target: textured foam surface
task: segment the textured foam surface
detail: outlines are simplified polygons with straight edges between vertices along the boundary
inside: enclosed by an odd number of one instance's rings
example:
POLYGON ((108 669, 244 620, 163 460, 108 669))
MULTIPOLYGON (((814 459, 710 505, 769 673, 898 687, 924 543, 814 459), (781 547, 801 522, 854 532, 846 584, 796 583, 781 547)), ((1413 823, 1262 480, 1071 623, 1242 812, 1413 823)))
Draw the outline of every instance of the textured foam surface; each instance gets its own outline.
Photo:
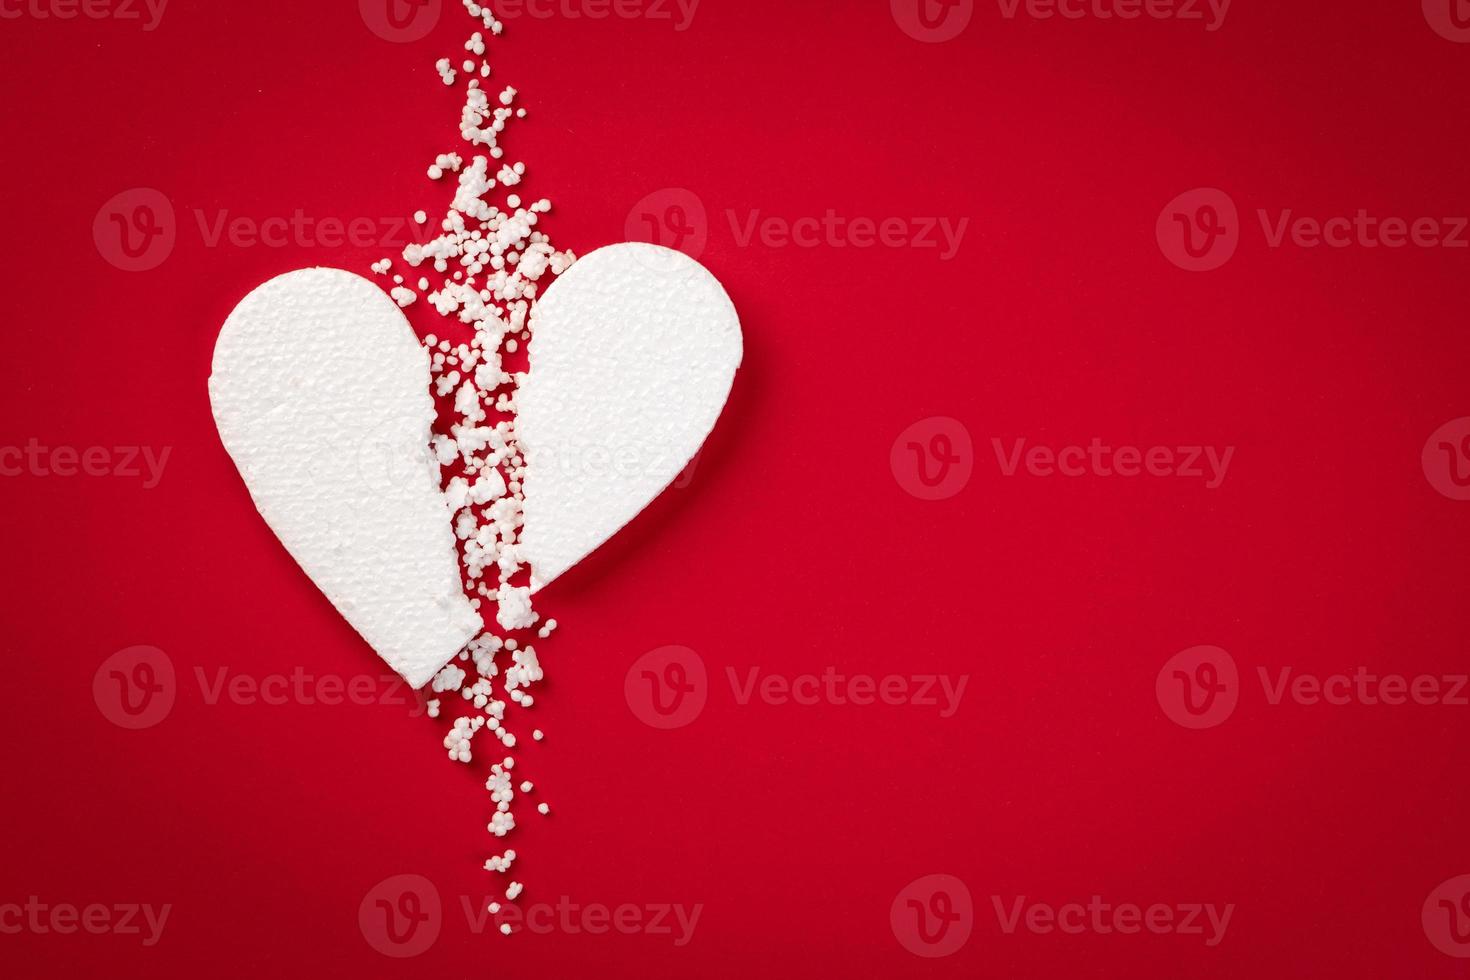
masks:
POLYGON ((376 285, 350 273, 329 269, 306 269, 280 276, 252 291, 229 316, 217 341, 209 387, 217 428, 261 515, 295 559, 338 610, 390 666, 418 689, 483 628, 463 591, 449 513, 441 488, 439 466, 428 451, 433 410, 428 357, 400 310, 376 285))
POLYGON ((517 438, 527 461, 522 551, 532 568, 532 587, 539 590, 593 551, 643 510, 696 455, 724 406, 744 350, 737 311, 718 281, 698 263, 679 252, 649 244, 627 243, 602 248, 583 257, 546 290, 532 312, 529 374, 518 394, 517 438))

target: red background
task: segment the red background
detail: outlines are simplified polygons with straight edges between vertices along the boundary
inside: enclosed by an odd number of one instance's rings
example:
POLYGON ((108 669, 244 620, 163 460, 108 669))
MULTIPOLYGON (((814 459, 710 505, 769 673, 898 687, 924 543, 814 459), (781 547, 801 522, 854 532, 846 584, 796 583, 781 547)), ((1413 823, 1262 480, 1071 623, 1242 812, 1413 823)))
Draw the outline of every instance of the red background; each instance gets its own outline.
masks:
POLYGON ((687 489, 669 491, 630 529, 541 598, 563 629, 539 648, 548 672, 519 769, 554 813, 519 808, 522 901, 703 905, 692 943, 651 935, 475 935, 459 907, 504 883, 478 866, 491 851, 483 770, 444 760, 442 727, 400 705, 208 704, 194 674, 378 676, 382 665, 301 574, 258 517, 214 430, 205 389, 214 337, 233 304, 270 275, 318 263, 364 272, 386 249, 207 245, 195 218, 441 214, 450 190, 422 177, 434 154, 455 148, 460 95, 433 71, 471 30, 456 2, 426 41, 396 45, 372 34, 352 2, 175 3, 152 33, 120 20, 0 20, 7 348, 0 365, 3 444, 173 447, 162 483, 27 475, 0 480, 9 561, 4 600, 6 832, 0 845, 0 902, 172 904, 161 943, 121 935, 0 935, 0 966, 11 976, 353 975, 1355 977, 1466 975, 1426 939, 1419 908, 1435 886, 1469 870, 1466 707, 1268 704, 1255 671, 1453 673, 1466 670, 1464 562, 1470 506, 1437 494, 1420 468, 1420 449, 1440 424, 1468 415, 1465 250, 1269 247, 1254 214, 1462 216, 1470 49, 1431 32, 1417 4, 1234 4, 1220 31, 1176 20, 1006 19, 988 2, 953 42, 922 44, 900 30, 886 2, 702 2, 688 31, 655 19, 516 19, 490 49, 495 83, 516 85, 531 112, 503 141, 530 169, 527 194, 553 198, 553 240, 580 253, 622 238, 631 206, 661 188, 688 187, 708 209, 707 264, 742 312, 748 352, 730 404, 687 489), (1094 435, 1113 445, 1236 447, 1227 480, 1002 477, 990 439, 1085 445, 1094 435), (1110 902, 1236 904, 1225 940, 1211 949, 1197 936, 1004 933, 990 896, 1058 904, 1098 895, 1110 902), (725 669, 817 674, 830 664, 847 674, 968 673, 969 686, 954 718, 920 706, 738 704, 725 669), (931 249, 742 246, 730 229, 761 215, 971 219, 951 262, 931 249), (1182 272, 1161 253, 1154 224, 1166 202, 1195 187, 1220 187, 1241 209, 1240 251, 1218 272, 1182 272), (427 876, 446 902, 442 935, 416 960, 386 959, 363 939, 357 906, 378 881, 403 872, 427 876), (1240 707, 1220 727, 1190 732, 1161 711, 1154 680, 1169 657, 1201 643, 1229 650, 1242 672, 1240 707), (638 721, 622 693, 630 664, 666 643, 695 649, 709 668, 709 705, 689 727, 661 732, 638 721), (135 643, 163 649, 179 673, 177 704, 157 727, 127 732, 98 711, 91 684, 102 660, 135 643), (975 899, 974 934, 949 958, 914 957, 889 929, 889 904, 910 881, 937 872, 963 879, 975 899), (178 246, 154 271, 120 272, 92 244, 97 209, 135 186, 161 189, 178 213, 178 246), (943 414, 973 435, 973 480, 945 501, 916 500, 890 472, 890 447, 912 422, 943 414))

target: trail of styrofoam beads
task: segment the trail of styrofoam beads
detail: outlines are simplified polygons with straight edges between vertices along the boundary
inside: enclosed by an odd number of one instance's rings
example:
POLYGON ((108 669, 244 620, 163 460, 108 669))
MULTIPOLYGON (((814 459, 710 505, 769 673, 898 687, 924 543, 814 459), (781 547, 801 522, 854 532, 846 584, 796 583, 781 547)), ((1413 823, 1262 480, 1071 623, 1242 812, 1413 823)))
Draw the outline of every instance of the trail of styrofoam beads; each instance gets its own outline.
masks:
MULTIPOLYGON (((503 634, 529 630, 539 622, 527 586, 511 584, 525 579, 518 538, 522 523, 524 460, 517 448, 514 429, 515 395, 524 374, 507 372, 503 361, 529 339, 528 318, 543 277, 560 275, 576 260, 572 253, 557 251, 535 225, 551 204, 544 198, 528 205, 510 189, 523 182, 524 163, 504 163, 499 138, 509 120, 525 116, 525 109, 513 108, 517 91, 505 86, 494 101, 481 83, 491 75, 484 33, 477 30, 464 45, 466 56, 457 69, 451 58, 440 59, 435 67, 446 86, 466 75, 466 96, 459 132, 472 149, 470 163, 454 151, 439 155, 427 171, 434 182, 458 173, 458 187, 436 239, 404 248, 401 260, 417 272, 392 277, 391 294, 402 308, 414 304, 423 292, 438 314, 474 328, 472 340, 460 345, 428 335, 436 396, 453 399, 455 422, 433 441, 438 463, 454 472, 445 489, 472 603, 479 609, 482 599, 495 603, 495 621, 503 634), (508 189, 502 208, 484 199, 497 188, 508 189)), ((506 727, 506 699, 524 709, 535 703, 528 689, 544 676, 534 646, 488 631, 475 639, 431 681, 434 693, 450 695, 457 690, 474 711, 455 720, 443 743, 451 760, 470 763, 472 740, 486 730, 508 749, 514 749, 517 737, 506 727), (508 652, 512 661, 502 672, 495 659, 508 652)), ((513 757, 492 764, 486 786, 495 809, 487 830, 499 840, 515 829, 513 757)), ((466 9, 490 35, 501 35, 502 24, 475 0, 463 0, 466 9)), ((517 857, 511 848, 486 860, 484 869, 506 875, 517 857)), ((372 265, 375 274, 389 276, 394 262, 386 258, 372 265)), ((507 901, 516 900, 523 886, 512 880, 505 891, 507 901)), ((546 620, 536 633, 543 640, 556 628, 556 620, 546 620)), ((441 716, 441 700, 428 701, 430 718, 441 716)), ((534 785, 522 780, 518 791, 530 794, 534 785)), ((414 216, 422 225, 428 217, 421 211, 414 216)))

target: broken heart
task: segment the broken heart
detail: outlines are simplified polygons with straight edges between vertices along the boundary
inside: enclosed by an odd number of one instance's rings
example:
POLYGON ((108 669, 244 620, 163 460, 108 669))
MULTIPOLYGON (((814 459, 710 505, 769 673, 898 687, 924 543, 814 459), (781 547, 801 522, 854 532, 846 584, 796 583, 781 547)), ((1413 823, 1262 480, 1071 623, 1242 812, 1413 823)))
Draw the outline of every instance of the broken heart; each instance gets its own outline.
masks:
MULTIPOLYGON (((216 346, 210 392, 217 428, 260 513, 308 576, 388 664, 418 689, 483 629, 464 589, 438 461, 428 450, 434 416, 429 358, 400 309, 375 285, 348 272, 308 268, 273 279, 247 296, 226 321, 216 346), (409 479, 360 479, 360 447, 371 442, 377 462, 409 479)), ((660 246, 630 243, 600 249, 576 261, 539 299, 531 316, 530 370, 520 387, 515 431, 524 460, 524 523, 518 547, 538 591, 600 546, 652 502, 698 452, 725 404, 743 352, 738 315, 719 282, 695 260, 660 246)))

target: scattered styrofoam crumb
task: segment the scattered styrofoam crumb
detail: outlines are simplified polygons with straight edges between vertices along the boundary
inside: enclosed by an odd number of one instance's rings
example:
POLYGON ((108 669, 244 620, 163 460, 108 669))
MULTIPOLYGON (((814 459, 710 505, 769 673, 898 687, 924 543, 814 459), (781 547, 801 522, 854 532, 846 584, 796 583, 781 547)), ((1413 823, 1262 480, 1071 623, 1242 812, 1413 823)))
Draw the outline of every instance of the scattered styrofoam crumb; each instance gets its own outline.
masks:
MULTIPOLYGON (((414 282, 395 274, 391 296, 404 308, 420 299, 449 324, 424 339, 436 396, 453 402, 453 412, 431 442, 431 458, 448 472, 442 498, 460 554, 463 580, 475 609, 493 606, 493 628, 507 633, 534 628, 540 619, 532 604, 521 547, 525 463, 515 430, 516 392, 526 375, 508 372, 504 359, 516 356, 529 336, 530 317, 544 285, 573 266, 576 255, 556 249, 539 224, 552 207, 547 199, 523 199, 519 186, 529 181, 525 162, 504 163, 500 142, 510 119, 526 117, 515 88, 503 85, 495 95, 481 85, 492 69, 485 57, 488 36, 499 36, 502 26, 489 9, 472 0, 462 2, 481 27, 464 43, 465 59, 441 58, 435 68, 446 85, 463 84, 464 97, 458 128, 470 151, 439 153, 426 170, 432 182, 454 175, 452 198, 441 220, 433 221, 425 210, 414 213, 416 225, 432 229, 429 241, 410 243, 400 252, 414 282)), ((510 750, 518 741, 505 724, 507 708, 528 709, 535 703, 529 689, 544 677, 536 650, 487 630, 465 644, 458 657, 435 676, 435 692, 459 692, 471 719, 456 719, 444 743, 454 759, 468 762, 472 737, 483 728, 510 750), (501 653, 511 655, 508 665, 495 663, 501 653)), ((495 809, 486 830, 500 838, 514 830, 512 756, 492 766, 485 786, 495 809)), ((488 870, 507 871, 516 852, 509 850, 485 861, 488 870)), ((393 264, 385 258, 372 270, 386 276, 393 264)), ((557 625, 548 620, 537 633, 544 640, 557 625)))

